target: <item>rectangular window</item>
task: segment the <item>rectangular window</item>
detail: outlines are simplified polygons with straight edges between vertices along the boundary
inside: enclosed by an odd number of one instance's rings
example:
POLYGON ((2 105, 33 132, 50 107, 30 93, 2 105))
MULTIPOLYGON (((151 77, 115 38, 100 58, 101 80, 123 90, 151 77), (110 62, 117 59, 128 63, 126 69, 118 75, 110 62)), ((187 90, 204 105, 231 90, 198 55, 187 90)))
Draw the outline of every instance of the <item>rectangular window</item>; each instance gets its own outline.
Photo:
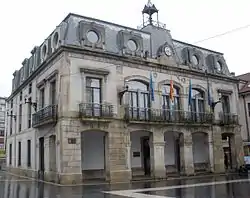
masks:
POLYGON ((29 89, 28 93, 31 94, 32 92, 32 83, 29 84, 29 89))
POLYGON ((0 136, 4 136, 4 130, 0 130, 0 136))
POLYGON ((12 165, 12 144, 9 144, 9 165, 12 165))
POLYGON ((51 93, 51 97, 50 95, 51 99, 51 104, 54 105, 56 104, 56 81, 52 81, 54 82, 51 82, 50 87, 51 91, 50 89, 51 93))
MULTIPOLYGON (((14 118, 10 117, 10 135, 12 135, 12 134, 13 120, 12 119, 14 118)), ((13 111, 12 112, 11 110, 10 115, 13 115, 13 111)))
MULTIPOLYGON (((32 112, 32 106, 29 102, 28 105, 28 113, 27 111, 28 119, 28 128, 32 127, 31 126, 31 122, 32 112)), ((32 100, 32 98, 29 98, 30 103, 32 100)))
POLYGON ((27 166, 30 167, 31 167, 31 140, 27 140, 27 166))
POLYGON ((250 103, 248 103, 248 114, 250 118, 250 103))
POLYGON ((18 142, 18 166, 21 166, 21 142, 18 142))
POLYGON ((227 95, 222 95, 221 100, 223 113, 225 114, 229 114, 230 112, 230 105, 229 96, 227 95))
POLYGON ((20 104, 19 107, 19 133, 22 129, 22 104, 20 104))
POLYGON ((87 102, 93 104, 100 104, 102 100, 101 96, 102 92, 101 87, 101 79, 96 78, 92 78, 88 77, 86 79, 86 90, 87 98, 87 102))
POLYGON ((40 101, 39 99, 40 103, 40 107, 41 109, 44 108, 45 104, 45 89, 43 88, 41 89, 40 90, 40 101))

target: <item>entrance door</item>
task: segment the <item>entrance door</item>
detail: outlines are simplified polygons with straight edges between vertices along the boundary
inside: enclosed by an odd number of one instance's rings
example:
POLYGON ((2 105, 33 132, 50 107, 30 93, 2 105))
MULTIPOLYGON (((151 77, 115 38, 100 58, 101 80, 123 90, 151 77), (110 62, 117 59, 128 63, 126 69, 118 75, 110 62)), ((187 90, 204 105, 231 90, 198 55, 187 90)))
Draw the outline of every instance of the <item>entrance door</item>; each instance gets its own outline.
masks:
POLYGON ((182 172, 181 171, 181 167, 180 152, 180 137, 177 137, 175 141, 175 145, 176 157, 176 164, 178 173, 182 172))
POLYGON ((38 177, 40 180, 44 180, 44 137, 40 137, 42 138, 39 138, 39 170, 38 177))
POLYGON ((147 135, 146 137, 142 137, 141 139, 142 151, 142 159, 144 171, 144 175, 147 176, 149 176, 151 172, 151 168, 150 155, 150 151, 149 138, 147 135))

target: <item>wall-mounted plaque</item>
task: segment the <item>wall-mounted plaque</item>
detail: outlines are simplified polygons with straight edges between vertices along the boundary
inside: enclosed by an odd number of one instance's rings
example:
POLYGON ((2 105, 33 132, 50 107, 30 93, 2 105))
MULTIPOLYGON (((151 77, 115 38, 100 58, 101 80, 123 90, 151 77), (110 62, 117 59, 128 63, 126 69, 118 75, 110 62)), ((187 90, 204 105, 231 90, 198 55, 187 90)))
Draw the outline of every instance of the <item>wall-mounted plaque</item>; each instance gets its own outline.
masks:
POLYGON ((140 152, 133 152, 133 157, 140 157, 140 152))
POLYGON ((68 144, 76 144, 76 138, 68 138, 68 144))

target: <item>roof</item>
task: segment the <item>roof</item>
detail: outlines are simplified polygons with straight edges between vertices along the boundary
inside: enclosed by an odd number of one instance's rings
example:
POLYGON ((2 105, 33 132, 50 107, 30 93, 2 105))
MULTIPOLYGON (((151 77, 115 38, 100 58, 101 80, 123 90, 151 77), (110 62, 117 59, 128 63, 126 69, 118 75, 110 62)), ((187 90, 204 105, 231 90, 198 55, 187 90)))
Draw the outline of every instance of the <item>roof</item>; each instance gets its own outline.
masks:
POLYGON ((250 71, 249 73, 241 74, 243 75, 236 76, 237 79, 245 81, 250 81, 250 71))
POLYGON ((235 77, 238 79, 242 81, 245 81, 245 85, 239 90, 239 93, 243 93, 250 92, 250 72, 245 74, 243 74, 235 77))

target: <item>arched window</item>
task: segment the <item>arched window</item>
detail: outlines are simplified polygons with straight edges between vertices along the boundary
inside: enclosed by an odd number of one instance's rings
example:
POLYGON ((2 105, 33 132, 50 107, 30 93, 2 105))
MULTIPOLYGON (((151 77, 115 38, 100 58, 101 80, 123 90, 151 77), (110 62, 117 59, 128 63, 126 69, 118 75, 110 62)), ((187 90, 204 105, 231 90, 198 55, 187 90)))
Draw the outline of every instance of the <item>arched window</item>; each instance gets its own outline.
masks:
POLYGON ((179 110, 180 108, 180 104, 179 89, 180 91, 179 87, 174 86, 173 102, 172 100, 171 102, 170 95, 170 85, 168 84, 164 84, 162 87, 162 104, 163 109, 171 109, 171 107, 175 110, 179 110))
POLYGON ((197 89, 192 89, 192 98, 191 111, 197 113, 204 113, 205 111, 205 107, 204 98, 205 94, 204 91, 197 89))
POLYGON ((127 86, 128 84, 129 90, 128 88, 129 99, 129 103, 128 101, 129 107, 129 111, 130 117, 138 119, 144 119, 148 118, 148 116, 150 105, 149 89, 149 85, 147 83, 137 80, 133 80, 126 83, 127 86))

